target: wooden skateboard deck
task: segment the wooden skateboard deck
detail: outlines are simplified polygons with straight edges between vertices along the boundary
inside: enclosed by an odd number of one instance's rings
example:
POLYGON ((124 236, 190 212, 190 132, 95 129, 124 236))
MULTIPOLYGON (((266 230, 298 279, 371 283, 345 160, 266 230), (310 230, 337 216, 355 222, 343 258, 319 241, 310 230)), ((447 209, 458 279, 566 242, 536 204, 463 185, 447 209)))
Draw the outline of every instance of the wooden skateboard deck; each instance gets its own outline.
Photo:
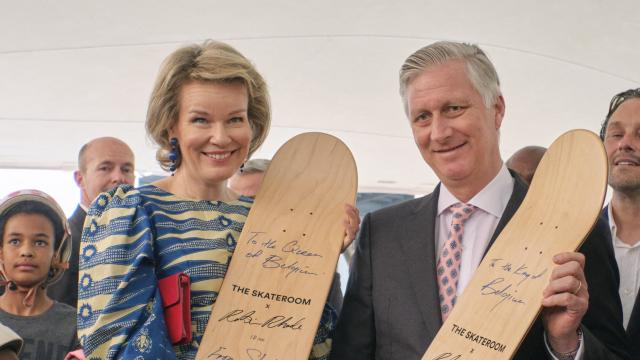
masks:
POLYGON ((304 133, 291 139, 280 148, 272 160, 240 236, 197 355, 197 359, 300 359, 308 358, 335 271, 344 236, 345 203, 355 204, 357 177, 355 162, 349 149, 337 138, 323 133, 304 133))
POLYGON ((484 258, 464 292, 458 297, 456 305, 422 358, 427 360, 460 359, 511 359, 514 355, 541 309, 542 292, 548 283, 554 264, 551 258, 557 253, 577 250, 590 232, 600 214, 606 191, 607 177, 607 160, 603 145, 596 135, 586 130, 573 130, 562 135, 551 145, 539 165, 527 194, 520 207, 498 237, 484 258))

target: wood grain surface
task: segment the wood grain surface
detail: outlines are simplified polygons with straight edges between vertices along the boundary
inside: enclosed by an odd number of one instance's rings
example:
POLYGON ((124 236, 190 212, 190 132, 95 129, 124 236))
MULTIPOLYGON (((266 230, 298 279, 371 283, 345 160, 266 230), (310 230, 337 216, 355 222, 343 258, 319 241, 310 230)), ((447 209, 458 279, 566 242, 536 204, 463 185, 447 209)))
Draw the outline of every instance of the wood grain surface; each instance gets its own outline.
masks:
POLYGON ((552 259, 554 254, 578 249, 594 225, 601 210, 605 195, 607 180, 607 159, 602 143, 596 135, 586 130, 572 130, 559 137, 549 148, 538 167, 530 188, 523 202, 484 258, 463 294, 458 297, 457 304, 423 357, 428 360, 443 359, 508 359, 512 358, 541 309, 542 294, 554 266, 552 259))
POLYGON ((355 204, 357 177, 355 162, 349 149, 337 138, 323 133, 305 133, 291 139, 279 149, 270 165, 242 232, 215 305, 196 359, 304 359, 308 358, 335 270, 344 235, 344 227, 342 220, 345 216, 344 203, 355 204))

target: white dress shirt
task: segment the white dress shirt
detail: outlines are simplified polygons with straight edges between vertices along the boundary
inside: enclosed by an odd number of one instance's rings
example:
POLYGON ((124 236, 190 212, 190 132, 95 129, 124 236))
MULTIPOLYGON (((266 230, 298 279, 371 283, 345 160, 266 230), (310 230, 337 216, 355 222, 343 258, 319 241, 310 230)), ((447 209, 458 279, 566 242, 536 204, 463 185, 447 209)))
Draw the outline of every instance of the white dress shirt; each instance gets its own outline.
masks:
POLYGON ((612 207, 609 203, 608 210, 608 217, 615 256, 620 275, 620 280, 619 295, 621 300, 623 312, 623 321, 624 327, 626 330, 631 315, 640 286, 640 241, 633 245, 627 244, 617 237, 617 228, 612 213, 612 207))
MULTIPOLYGON (((489 244, 491 238, 505 209, 513 190, 514 180, 504 164, 492 181, 487 185, 467 203, 473 205, 479 209, 464 223, 464 232, 462 240, 462 255, 460 273, 457 290, 458 295, 462 294, 482 259, 489 244)), ((450 211, 445 211, 452 205, 461 202, 442 184, 440 188, 435 229, 437 237, 436 263, 447 239, 453 215, 450 211)))

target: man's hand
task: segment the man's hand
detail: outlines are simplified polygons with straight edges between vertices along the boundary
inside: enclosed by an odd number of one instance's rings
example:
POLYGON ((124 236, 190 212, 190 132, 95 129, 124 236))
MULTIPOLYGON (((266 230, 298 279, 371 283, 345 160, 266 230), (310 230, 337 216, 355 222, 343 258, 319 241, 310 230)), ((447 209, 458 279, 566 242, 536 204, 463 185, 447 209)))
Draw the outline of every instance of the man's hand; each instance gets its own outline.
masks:
POLYGON ((353 241, 355 238, 360 225, 359 210, 353 206, 349 204, 345 204, 345 217, 343 221, 345 228, 345 236, 342 247, 341 252, 345 251, 353 241))
POLYGON ((543 292, 543 322, 549 343, 553 350, 560 353, 571 352, 579 347, 579 338, 577 332, 583 317, 588 309, 589 297, 584 271, 585 258, 583 254, 575 252, 568 252, 555 255, 553 260, 557 265, 552 272, 547 286, 543 292))

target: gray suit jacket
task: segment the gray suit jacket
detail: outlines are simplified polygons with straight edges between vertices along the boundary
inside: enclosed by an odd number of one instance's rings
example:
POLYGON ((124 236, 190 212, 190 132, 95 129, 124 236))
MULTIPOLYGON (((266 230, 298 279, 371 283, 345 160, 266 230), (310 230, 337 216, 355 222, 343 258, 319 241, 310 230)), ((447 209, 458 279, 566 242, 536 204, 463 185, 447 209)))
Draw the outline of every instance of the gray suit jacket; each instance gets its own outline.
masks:
MULTIPOLYGON (((435 223, 439 191, 437 187, 432 194, 368 214, 363 221, 341 313, 334 338, 331 359, 420 359, 442 325, 439 307, 438 288, 436 277, 435 223)), ((613 254, 606 245, 607 237, 606 225, 598 223, 580 250, 587 256, 585 271, 590 291, 590 307, 583 320, 585 359, 605 359, 628 358, 626 341, 621 323, 621 306, 617 293, 619 278, 617 270, 609 261, 613 254)), ((544 343, 542 322, 538 318, 516 354, 515 359, 549 359, 544 343)), ((513 215, 526 195, 527 187, 517 176, 514 189, 509 202, 492 238, 490 246, 513 215)))

